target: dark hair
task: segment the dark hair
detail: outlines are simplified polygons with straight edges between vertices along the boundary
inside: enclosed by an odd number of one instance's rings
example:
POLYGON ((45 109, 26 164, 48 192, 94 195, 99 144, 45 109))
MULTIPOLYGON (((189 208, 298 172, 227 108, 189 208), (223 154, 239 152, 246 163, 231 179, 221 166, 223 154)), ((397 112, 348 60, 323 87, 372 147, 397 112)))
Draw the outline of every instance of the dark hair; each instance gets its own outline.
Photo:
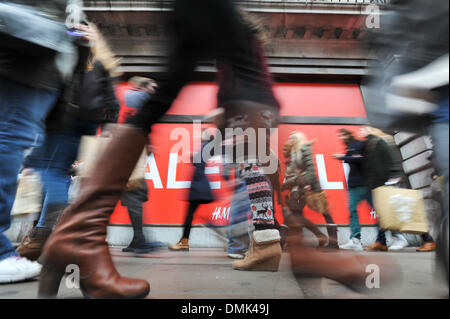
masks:
POLYGON ((344 128, 342 128, 338 130, 338 132, 344 135, 350 136, 354 138, 354 134, 349 130, 344 128))
POLYGON ((342 128, 338 130, 338 134, 339 133, 348 137, 346 140, 346 143, 347 145, 352 142, 356 140, 355 136, 354 135, 350 130, 343 128, 342 128))

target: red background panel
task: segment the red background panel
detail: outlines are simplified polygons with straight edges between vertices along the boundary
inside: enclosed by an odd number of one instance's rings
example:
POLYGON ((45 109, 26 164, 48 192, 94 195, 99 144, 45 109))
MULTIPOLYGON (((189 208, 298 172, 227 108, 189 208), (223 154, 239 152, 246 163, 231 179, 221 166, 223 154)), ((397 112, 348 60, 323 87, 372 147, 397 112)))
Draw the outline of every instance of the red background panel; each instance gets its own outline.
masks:
MULTIPOLYGON (((366 114, 359 86, 356 84, 316 84, 280 83, 274 85, 274 92, 281 105, 281 116, 313 116, 336 117, 366 117, 366 114)), ((197 82, 188 85, 182 90, 167 114, 174 115, 205 115, 217 107, 216 97, 218 89, 216 84, 208 82, 197 82)))
MULTIPOLYGON (((187 198, 188 188, 178 189, 172 189, 168 188, 169 180, 169 156, 171 149, 179 140, 170 141, 170 132, 177 128, 186 128, 192 135, 192 124, 157 124, 152 134, 152 139, 157 149, 155 160, 162 188, 156 188, 154 180, 146 180, 149 187, 149 200, 144 206, 144 223, 155 224, 183 224, 188 203, 185 199, 187 198)), ((332 154, 344 152, 344 147, 336 135, 336 130, 341 127, 345 127, 351 130, 357 130, 356 126, 308 125, 280 125, 278 133, 278 154, 282 155, 282 147, 292 131, 302 131, 310 140, 314 140, 313 149, 314 154, 323 156, 325 170, 323 174, 328 182, 340 183, 343 187, 342 189, 325 189, 329 200, 331 214, 337 224, 349 224, 348 197, 344 170, 342 162, 333 159, 332 154)), ((210 181, 221 181, 222 188, 214 191, 219 201, 200 207, 193 224, 206 224, 210 222, 217 224, 227 223, 225 219, 213 220, 213 212, 230 206, 230 199, 231 193, 226 183, 219 175, 210 175, 210 181)), ((189 163, 177 163, 176 168, 176 182, 190 181, 193 171, 193 166, 189 163)), ((119 206, 111 218, 111 223, 129 223, 128 215, 125 208, 119 206)), ((371 224, 376 221, 371 219, 369 206, 363 203, 359 213, 361 224, 371 224)), ((321 215, 306 208, 305 216, 315 223, 324 225, 325 221, 321 215)), ((278 206, 276 217, 282 222, 281 210, 278 206)), ((284 160, 281 156, 282 167, 284 172, 284 160)), ((150 172, 150 166, 146 167, 150 172)), ((192 148, 192 139, 190 143, 192 148)))

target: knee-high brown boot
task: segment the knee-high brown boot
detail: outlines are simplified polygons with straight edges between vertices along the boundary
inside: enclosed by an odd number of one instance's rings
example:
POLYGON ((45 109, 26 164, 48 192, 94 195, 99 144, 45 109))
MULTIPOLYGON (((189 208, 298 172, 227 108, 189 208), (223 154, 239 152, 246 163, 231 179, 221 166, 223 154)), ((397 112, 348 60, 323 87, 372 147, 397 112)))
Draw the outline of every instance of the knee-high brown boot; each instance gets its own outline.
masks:
POLYGON ((65 210, 56 228, 45 244, 43 252, 39 260, 43 266, 39 287, 39 297, 47 298, 56 296, 61 279, 68 264, 78 266, 80 273, 80 287, 86 298, 143 298, 150 292, 150 286, 145 280, 133 279, 122 277, 115 268, 106 241, 107 227, 110 217, 147 142, 147 137, 143 132, 128 126, 120 126, 113 135, 114 137, 104 152, 100 157, 90 178, 83 183, 79 199, 65 210))

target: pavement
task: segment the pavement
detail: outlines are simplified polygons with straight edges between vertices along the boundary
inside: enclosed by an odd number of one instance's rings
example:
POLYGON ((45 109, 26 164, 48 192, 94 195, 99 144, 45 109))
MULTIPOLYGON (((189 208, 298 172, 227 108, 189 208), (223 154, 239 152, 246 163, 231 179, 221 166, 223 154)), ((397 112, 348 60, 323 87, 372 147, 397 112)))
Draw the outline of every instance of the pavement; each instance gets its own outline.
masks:
MULTIPOLYGON (((122 247, 111 247, 111 251, 115 264, 122 275, 149 280, 151 287, 151 292, 147 298, 152 299, 309 299, 431 299, 445 299, 449 297, 448 287, 443 279, 435 274, 435 253, 417 253, 414 248, 408 248, 399 252, 373 253, 362 252, 362 254, 387 254, 395 258, 401 267, 403 280, 389 289, 374 289, 369 296, 356 293, 331 280, 319 278, 296 280, 290 270, 289 256, 284 252, 279 272, 250 272, 233 270, 231 266, 233 260, 229 259, 223 249, 213 248, 194 248, 187 252, 174 252, 164 249, 148 254, 135 256, 132 254, 120 252, 122 247)), ((32 299, 37 298, 38 279, 25 282, 0 285, 0 299, 32 299)), ((80 290, 75 288, 68 288, 63 278, 58 298, 78 299, 82 297, 80 290)))

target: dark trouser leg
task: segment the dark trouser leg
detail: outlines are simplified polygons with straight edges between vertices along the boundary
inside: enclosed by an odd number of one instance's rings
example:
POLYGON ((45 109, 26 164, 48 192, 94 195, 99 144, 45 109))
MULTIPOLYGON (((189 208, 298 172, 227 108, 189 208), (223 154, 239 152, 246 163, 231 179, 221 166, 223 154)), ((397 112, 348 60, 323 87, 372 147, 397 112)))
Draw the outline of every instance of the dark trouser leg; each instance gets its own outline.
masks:
POLYGON ((186 216, 184 226, 183 238, 189 238, 193 220, 195 212, 200 205, 200 203, 196 202, 190 202, 189 205, 186 216))
POLYGON ((432 236, 431 237, 430 233, 425 233, 427 234, 422 234, 421 237, 424 243, 425 241, 425 243, 430 242, 428 243, 434 242, 434 240, 432 236))
POLYGON ((145 244, 146 240, 143 231, 143 204, 147 199, 147 188, 144 180, 142 186, 136 189, 126 191, 122 196, 121 201, 123 206, 127 207, 130 219, 132 224, 133 230, 133 239, 130 246, 137 246, 135 245, 145 244))
POLYGON ((354 237, 358 239, 361 239, 361 228, 357 211, 357 207, 363 196, 360 195, 364 192, 365 192, 365 187, 356 187, 352 188, 349 188, 349 199, 350 219, 350 223, 351 233, 350 240, 354 237))

